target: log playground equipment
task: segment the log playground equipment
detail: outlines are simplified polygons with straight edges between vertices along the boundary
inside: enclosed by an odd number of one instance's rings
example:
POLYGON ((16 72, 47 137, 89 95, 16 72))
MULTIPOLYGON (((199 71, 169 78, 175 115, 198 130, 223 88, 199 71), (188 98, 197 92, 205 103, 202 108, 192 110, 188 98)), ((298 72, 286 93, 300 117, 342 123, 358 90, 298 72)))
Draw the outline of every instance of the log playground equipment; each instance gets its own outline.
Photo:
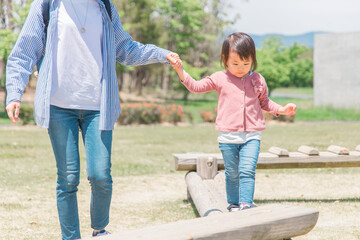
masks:
MULTIPOLYGON (((173 154, 176 171, 186 171, 185 180, 187 185, 188 197, 194 204, 199 214, 199 218, 132 230, 101 237, 101 239, 152 240, 156 239, 161 240, 244 240, 250 239, 263 240, 281 240, 308 234, 315 226, 319 216, 319 210, 298 206, 275 204, 271 204, 236 212, 228 213, 225 189, 225 174, 219 170, 224 170, 224 162, 221 153, 186 153, 184 154, 173 154)), ((315 148, 307 146, 300 146, 297 152, 291 152, 279 147, 271 147, 268 151, 260 153, 256 169, 306 168, 327 168, 350 167, 360 167, 360 144, 352 151, 342 146, 330 145, 325 152, 320 152, 315 148)))

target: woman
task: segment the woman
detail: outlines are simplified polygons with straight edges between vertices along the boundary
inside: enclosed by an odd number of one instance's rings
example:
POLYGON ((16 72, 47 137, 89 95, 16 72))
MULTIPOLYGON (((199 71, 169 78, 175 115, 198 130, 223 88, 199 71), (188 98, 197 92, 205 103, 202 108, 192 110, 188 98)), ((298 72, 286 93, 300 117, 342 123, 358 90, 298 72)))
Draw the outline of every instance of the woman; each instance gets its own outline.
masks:
POLYGON ((20 120, 19 115, 21 98, 34 65, 42 60, 39 73, 34 105, 34 115, 36 124, 48 129, 57 165, 57 204, 60 224, 63 239, 80 239, 79 220, 76 194, 79 181, 80 167, 78 141, 79 128, 84 142, 86 154, 86 169, 92 191, 91 200, 91 226, 94 230, 92 236, 99 236, 109 234, 105 229, 109 222, 109 213, 112 191, 112 179, 110 174, 111 158, 112 131, 120 112, 118 86, 115 68, 116 61, 126 65, 141 65, 155 63, 176 63, 178 55, 150 44, 146 45, 136 42, 123 29, 117 11, 111 2, 96 0, 50 0, 49 16, 50 16, 46 37, 44 31, 44 0, 34 0, 25 23, 17 41, 8 59, 6 72, 7 102, 6 109, 9 117, 14 124, 20 120), (109 4, 107 12, 104 2, 109 4))

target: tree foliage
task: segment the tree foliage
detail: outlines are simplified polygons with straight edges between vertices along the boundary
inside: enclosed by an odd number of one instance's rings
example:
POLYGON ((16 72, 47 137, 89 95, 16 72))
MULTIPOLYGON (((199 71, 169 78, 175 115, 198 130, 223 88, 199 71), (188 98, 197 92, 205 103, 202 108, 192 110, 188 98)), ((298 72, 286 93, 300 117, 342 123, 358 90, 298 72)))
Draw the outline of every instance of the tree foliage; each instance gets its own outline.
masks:
POLYGON ((313 62, 311 56, 307 58, 306 54, 312 51, 310 48, 296 43, 288 47, 284 47, 280 37, 270 37, 264 41, 261 48, 257 50, 258 67, 256 71, 262 74, 266 80, 270 92, 277 87, 287 87, 291 86, 296 87, 312 87, 313 73, 313 62))

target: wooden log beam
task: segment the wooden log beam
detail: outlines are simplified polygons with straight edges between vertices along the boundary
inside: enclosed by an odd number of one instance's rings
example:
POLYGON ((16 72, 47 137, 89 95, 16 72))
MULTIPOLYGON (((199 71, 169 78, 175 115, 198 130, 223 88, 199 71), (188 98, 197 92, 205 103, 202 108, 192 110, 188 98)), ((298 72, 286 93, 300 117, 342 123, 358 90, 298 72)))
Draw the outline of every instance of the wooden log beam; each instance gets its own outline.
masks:
POLYGON ((222 190, 218 188, 219 185, 215 183, 215 180, 213 179, 202 180, 201 176, 199 176, 196 172, 192 171, 186 174, 185 178, 187 185, 189 193, 193 202, 197 209, 199 214, 201 217, 206 216, 227 212, 227 203, 225 197, 222 190))
MULTIPOLYGON (((360 167, 360 151, 349 151, 349 155, 339 155, 334 153, 328 152, 319 152, 319 155, 313 156, 298 152, 290 152, 288 157, 280 157, 274 154, 268 153, 260 153, 257 166, 257 169, 270 169, 293 168, 328 168, 351 167, 360 167)), ((219 152, 219 154, 191 153, 193 154, 173 154, 175 166, 176 170, 180 171, 184 170, 185 171, 196 170, 196 165, 197 157, 201 156, 208 157, 216 157, 218 165, 218 170, 224 170, 224 164, 222 156, 219 152)))
POLYGON ((215 215, 206 217, 180 221, 167 224, 154 226, 117 233, 115 233, 103 237, 99 237, 99 240, 152 240, 156 239, 177 240, 232 240, 243 239, 272 240, 287 239, 305 234, 312 230, 316 224, 319 213, 316 209, 306 208, 297 206, 277 205, 268 205, 242 211, 215 215))

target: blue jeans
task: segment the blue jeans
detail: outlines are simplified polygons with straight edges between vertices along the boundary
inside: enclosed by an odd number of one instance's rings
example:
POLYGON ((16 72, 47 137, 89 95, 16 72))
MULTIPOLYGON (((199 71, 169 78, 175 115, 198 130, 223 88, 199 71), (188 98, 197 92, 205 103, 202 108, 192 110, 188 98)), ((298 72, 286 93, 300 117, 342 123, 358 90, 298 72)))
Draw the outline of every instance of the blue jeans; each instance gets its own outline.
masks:
POLYGON ((91 222, 91 228, 99 230, 103 229, 109 224, 109 214, 112 192, 112 179, 110 174, 111 164, 112 131, 100 131, 99 128, 100 111, 65 109, 50 105, 50 121, 48 131, 56 160, 57 170, 57 206, 62 235, 62 239, 77 239, 81 238, 79 225, 79 221, 77 199, 77 193, 80 175, 79 138, 79 129, 80 129, 85 147, 87 176, 91 186, 91 204, 90 208, 91 222))
POLYGON ((249 204, 253 203, 255 183, 255 172, 260 149, 260 140, 250 140, 243 144, 237 144, 219 143, 219 147, 222 153, 224 161, 225 169, 226 192, 227 198, 227 203, 238 205, 242 203, 249 204))

